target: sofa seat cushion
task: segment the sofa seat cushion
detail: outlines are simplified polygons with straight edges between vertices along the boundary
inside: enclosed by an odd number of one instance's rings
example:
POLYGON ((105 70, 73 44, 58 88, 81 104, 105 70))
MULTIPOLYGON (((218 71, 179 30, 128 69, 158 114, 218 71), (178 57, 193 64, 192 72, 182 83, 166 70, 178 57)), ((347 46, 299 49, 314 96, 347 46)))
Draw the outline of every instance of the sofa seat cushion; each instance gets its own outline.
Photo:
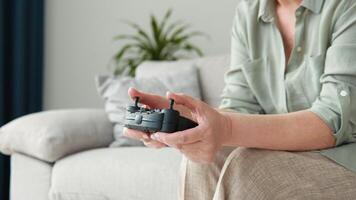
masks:
POLYGON ((180 168, 181 154, 177 151, 170 148, 166 148, 158 150, 141 147, 123 147, 121 148, 110 148, 91 150, 69 156, 56 162, 53 168, 51 189, 50 192, 50 199, 57 200, 61 200, 102 199, 127 199, 134 200, 138 199, 142 200, 149 199, 161 200, 173 199, 177 199, 178 192, 179 168, 180 168))
POLYGON ((48 200, 48 195, 50 187, 51 178, 52 170, 52 164, 18 153, 14 153, 11 157, 11 182, 10 192, 11 200, 48 200))

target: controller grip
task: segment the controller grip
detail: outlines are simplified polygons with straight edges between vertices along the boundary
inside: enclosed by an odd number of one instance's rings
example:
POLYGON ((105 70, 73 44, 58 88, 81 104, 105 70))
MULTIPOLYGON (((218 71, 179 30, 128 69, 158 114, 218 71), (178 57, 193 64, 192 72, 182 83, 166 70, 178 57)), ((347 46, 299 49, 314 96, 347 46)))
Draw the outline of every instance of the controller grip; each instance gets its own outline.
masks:
POLYGON ((188 129, 194 128, 195 127, 199 125, 195 122, 185 117, 181 116, 179 118, 177 129, 177 131, 182 131, 188 129))

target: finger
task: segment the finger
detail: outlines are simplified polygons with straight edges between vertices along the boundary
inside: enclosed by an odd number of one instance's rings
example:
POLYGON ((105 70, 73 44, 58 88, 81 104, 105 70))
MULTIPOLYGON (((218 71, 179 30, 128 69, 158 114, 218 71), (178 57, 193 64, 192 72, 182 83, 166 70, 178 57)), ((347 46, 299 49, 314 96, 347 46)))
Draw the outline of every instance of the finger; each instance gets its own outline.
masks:
POLYGON ((128 95, 134 100, 136 97, 140 97, 144 95, 144 93, 135 88, 131 87, 128 89, 128 95))
POLYGON ((175 102, 175 104, 182 105, 186 107, 192 111, 196 110, 199 106, 200 105, 200 101, 195 99, 194 98, 184 94, 181 94, 168 92, 167 93, 166 97, 169 99, 173 99, 175 102))
POLYGON ((147 146, 151 148, 155 148, 159 149, 157 148, 162 148, 166 147, 166 145, 160 142, 152 140, 148 139, 150 140, 143 139, 142 142, 143 142, 145 146, 147 146))
POLYGON ((123 134, 124 136, 129 137, 135 139, 141 140, 142 139, 150 139, 150 138, 146 133, 139 131, 131 129, 125 128, 124 127, 123 134))
POLYGON ((159 108, 163 108, 168 107, 169 102, 165 100, 165 99, 158 95, 147 93, 142 92, 136 89, 131 87, 130 89, 129 87, 128 93, 131 98, 134 99, 137 97, 139 97, 139 102, 142 104, 148 105, 150 107, 159 108))
POLYGON ((179 131, 174 133, 170 133, 170 134, 158 132, 154 134, 151 138, 153 137, 154 138, 161 142, 166 144, 170 146, 176 146, 194 143, 202 140, 204 135, 199 126, 194 128, 185 130, 183 131, 179 131))

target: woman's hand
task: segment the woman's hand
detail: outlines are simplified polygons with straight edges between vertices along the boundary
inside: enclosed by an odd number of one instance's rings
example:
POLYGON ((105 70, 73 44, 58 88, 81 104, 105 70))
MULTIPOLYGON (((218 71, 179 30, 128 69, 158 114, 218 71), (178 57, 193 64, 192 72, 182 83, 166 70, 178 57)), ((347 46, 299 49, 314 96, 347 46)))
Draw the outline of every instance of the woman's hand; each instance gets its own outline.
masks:
MULTIPOLYGON (((157 95, 145 93, 139 91, 133 88, 131 88, 127 91, 132 100, 139 96, 139 102, 149 108, 158 108, 160 109, 169 107, 169 101, 167 98, 157 95)), ((148 134, 140 131, 125 128, 124 131, 124 135, 131 138, 139 140, 141 140, 146 146, 154 148, 159 148, 166 147, 166 144, 162 143, 158 141, 152 140, 148 134)), ((191 119, 190 113, 189 110, 182 106, 175 106, 174 108, 180 112, 180 114, 191 119)))
POLYGON ((167 145, 178 149, 189 159, 198 162, 205 163, 209 163, 213 161, 215 157, 215 155, 222 145, 223 141, 229 139, 231 132, 231 122, 227 117, 203 102, 182 94, 167 93, 167 99, 174 99, 176 104, 186 107, 190 112, 193 119, 199 124, 197 127, 183 131, 169 134, 163 133, 156 133, 150 137, 154 139, 154 140, 167 145))

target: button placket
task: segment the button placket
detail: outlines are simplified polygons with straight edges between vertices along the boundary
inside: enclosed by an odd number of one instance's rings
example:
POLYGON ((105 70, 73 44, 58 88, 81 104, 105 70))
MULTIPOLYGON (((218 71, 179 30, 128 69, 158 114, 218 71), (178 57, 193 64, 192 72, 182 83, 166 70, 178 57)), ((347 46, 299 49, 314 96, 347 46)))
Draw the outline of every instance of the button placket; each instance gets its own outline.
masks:
POLYGON ((298 8, 295 14, 296 16, 295 36, 295 40, 294 49, 292 52, 292 58, 294 61, 293 63, 297 64, 299 63, 299 59, 302 57, 304 42, 304 19, 306 15, 307 10, 303 9, 305 8, 299 7, 301 8, 298 8))
POLYGON ((296 50, 298 53, 302 52, 303 47, 302 46, 302 37, 304 29, 304 23, 303 25, 304 17, 302 8, 299 8, 296 12, 296 34, 297 34, 295 39, 296 39, 295 43, 296 41, 295 47, 296 45, 296 50))

